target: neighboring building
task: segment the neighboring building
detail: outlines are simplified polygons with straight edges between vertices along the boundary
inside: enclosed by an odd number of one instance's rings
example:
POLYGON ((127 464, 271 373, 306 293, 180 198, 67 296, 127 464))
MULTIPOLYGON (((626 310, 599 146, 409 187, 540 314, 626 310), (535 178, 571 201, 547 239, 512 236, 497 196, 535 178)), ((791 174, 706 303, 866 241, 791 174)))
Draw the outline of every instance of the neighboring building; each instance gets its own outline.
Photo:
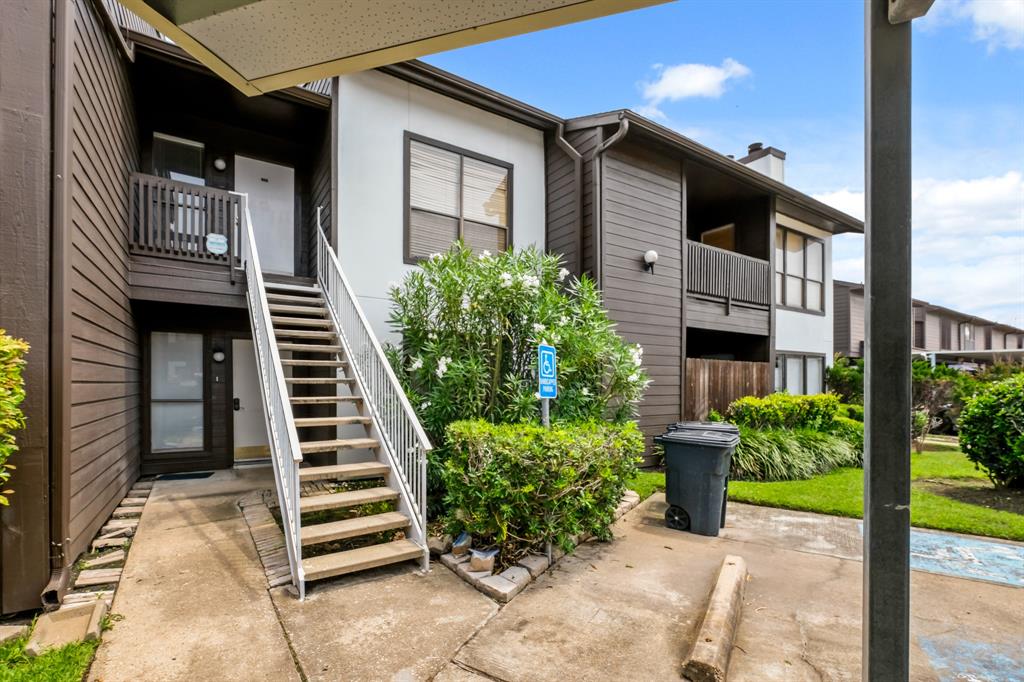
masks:
POLYGON ((757 147, 737 162, 626 110, 567 121, 417 61, 246 98, 112 0, 69 0, 56 4, 0 3, 0 21, 19 27, 5 34, 1 72, 0 226, 7 249, 0 250, 0 325, 33 345, 26 372, 28 429, 19 434, 11 506, 1 511, 0 610, 7 614, 60 600, 71 566, 139 475, 230 467, 267 458, 267 421, 294 429, 297 418, 319 445, 304 461, 364 464, 386 445, 378 438, 350 438, 348 432, 399 414, 396 398, 381 415, 361 412, 374 397, 342 393, 335 370, 345 359, 310 360, 308 340, 339 336, 325 312, 311 313, 322 226, 377 337, 389 336, 387 290, 421 259, 463 237, 477 252, 532 245, 562 254, 571 272, 595 277, 623 337, 645 347, 644 364, 654 381, 641 407, 641 424, 649 437, 677 419, 699 416, 739 395, 772 391, 817 392, 832 354, 831 235, 863 229, 860 222, 782 184, 782 152, 757 147), (270 370, 288 378, 287 417, 266 410, 270 370), (269 333, 254 321, 299 326, 277 336, 278 365, 268 369, 259 341, 269 333), (256 252, 272 293, 246 291, 256 252), (658 252, 652 272, 644 268, 647 251, 658 252), (250 215, 255 244, 245 237, 250 215))
MULTIPOLYGON (((944 359, 955 361, 955 351, 970 353, 971 361, 987 362, 1017 355, 998 351, 1014 351, 1024 349, 1024 329, 992 321, 913 298, 913 350, 921 352, 942 352, 944 359)), ((834 341, 836 353, 848 357, 864 357, 865 328, 864 284, 836 280, 833 284, 835 304, 835 324, 834 341)))

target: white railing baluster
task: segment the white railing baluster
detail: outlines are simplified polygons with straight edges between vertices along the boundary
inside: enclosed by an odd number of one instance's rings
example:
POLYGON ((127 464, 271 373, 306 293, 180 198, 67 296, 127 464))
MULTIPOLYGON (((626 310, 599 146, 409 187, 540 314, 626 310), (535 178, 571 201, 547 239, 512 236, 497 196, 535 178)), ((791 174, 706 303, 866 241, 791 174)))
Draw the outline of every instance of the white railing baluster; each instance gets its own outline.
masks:
POLYGON ((428 568, 429 556, 426 547, 426 456, 432 446, 371 328, 335 254, 320 226, 321 209, 317 208, 317 278, 348 363, 363 399, 377 439, 392 471, 391 484, 400 492, 400 508, 411 520, 408 538, 423 548, 423 567, 428 568))
POLYGON ((246 277, 247 295, 260 387, 264 400, 264 411, 286 546, 292 580, 298 591, 300 600, 305 598, 304 573, 301 561, 301 529, 299 468, 302 456, 273 327, 246 195, 241 195, 241 218, 244 222, 241 231, 241 257, 246 277))

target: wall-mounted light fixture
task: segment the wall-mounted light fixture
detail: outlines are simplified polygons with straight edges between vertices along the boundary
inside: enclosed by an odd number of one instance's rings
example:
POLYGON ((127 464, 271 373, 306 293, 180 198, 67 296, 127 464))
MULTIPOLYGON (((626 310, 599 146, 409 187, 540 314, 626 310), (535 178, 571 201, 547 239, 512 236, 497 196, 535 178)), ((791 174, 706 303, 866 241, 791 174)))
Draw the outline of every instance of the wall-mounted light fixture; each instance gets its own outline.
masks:
POLYGON ((659 254, 654 250, 647 250, 643 257, 645 270, 653 274, 654 270, 654 266, 659 258, 659 254))
POLYGON ((225 159, 221 157, 216 157, 213 163, 214 167, 217 171, 223 172, 227 168, 227 164, 225 159))
POLYGON ((214 350, 212 354, 212 360, 217 363, 222 363, 226 359, 226 355, 224 351, 220 350, 214 350))

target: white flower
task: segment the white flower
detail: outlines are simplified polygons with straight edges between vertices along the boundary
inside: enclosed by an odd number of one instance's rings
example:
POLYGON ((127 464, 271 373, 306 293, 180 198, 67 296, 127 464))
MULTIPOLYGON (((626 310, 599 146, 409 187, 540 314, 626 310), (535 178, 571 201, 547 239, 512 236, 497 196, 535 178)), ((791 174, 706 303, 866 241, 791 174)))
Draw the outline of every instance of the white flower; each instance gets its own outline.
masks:
POLYGON ((638 344, 629 350, 634 365, 639 367, 642 363, 643 350, 641 346, 638 344))
POLYGON ((559 325, 561 326, 565 326, 567 325, 569 321, 567 317, 568 316, 562 315, 559 320, 559 325))
POLYGON ((570 274, 569 270, 563 267, 559 270, 558 275, 558 281, 560 282, 564 280, 570 274))
POLYGON ((479 256, 480 259, 486 259, 491 257, 491 252, 488 250, 484 250, 479 256))
POLYGON ((629 376, 628 379, 629 382, 633 383, 637 382, 640 378, 640 374, 635 372, 629 376))
POLYGON ((461 305, 462 309, 468 311, 470 308, 470 297, 468 293, 464 293, 462 298, 461 305))
POLYGON ((429 401, 425 401, 421 403, 420 408, 421 410, 425 410, 429 408, 430 404, 429 401))
POLYGON ((428 337, 432 340, 436 340, 437 337, 436 332, 432 331, 428 332, 428 337))
POLYGON ((587 387, 583 387, 581 390, 581 394, 585 396, 589 396, 591 395, 590 391, 587 387))
POLYGON ((538 287, 540 282, 538 277, 533 275, 524 275, 522 279, 523 284, 528 288, 534 289, 538 287))
POLYGON ((533 331, 536 333, 540 333, 546 330, 546 326, 540 323, 534 323, 533 326, 533 331))
POLYGON ((393 290, 401 288, 400 287, 400 283, 396 281, 392 280, 387 285, 389 290, 393 290))
POLYGON ((511 274, 506 272, 502 272, 500 276, 500 283, 502 287, 507 287, 511 286, 513 282, 513 278, 511 274))
POLYGON ((430 254, 430 259, 433 260, 437 260, 441 258, 442 254, 437 252, 430 254))
POLYGON ((438 365, 435 372, 438 378, 442 378, 445 374, 447 370, 449 364, 453 360, 447 356, 442 356, 438 361, 438 365))
POLYGON ((423 361, 419 356, 415 357, 410 365, 410 370, 413 371, 419 370, 423 365, 423 361))

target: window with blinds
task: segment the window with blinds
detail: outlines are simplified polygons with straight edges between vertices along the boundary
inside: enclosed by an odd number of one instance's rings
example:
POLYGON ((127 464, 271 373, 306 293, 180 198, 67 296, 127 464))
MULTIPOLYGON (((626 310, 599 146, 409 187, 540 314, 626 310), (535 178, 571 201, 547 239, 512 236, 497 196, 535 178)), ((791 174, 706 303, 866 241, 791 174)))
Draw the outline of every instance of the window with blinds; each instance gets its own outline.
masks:
POLYGON ((474 253, 504 251, 511 243, 511 199, 512 165, 439 142, 406 133, 406 211, 405 262, 412 263, 448 249, 455 240, 462 239, 474 253))

